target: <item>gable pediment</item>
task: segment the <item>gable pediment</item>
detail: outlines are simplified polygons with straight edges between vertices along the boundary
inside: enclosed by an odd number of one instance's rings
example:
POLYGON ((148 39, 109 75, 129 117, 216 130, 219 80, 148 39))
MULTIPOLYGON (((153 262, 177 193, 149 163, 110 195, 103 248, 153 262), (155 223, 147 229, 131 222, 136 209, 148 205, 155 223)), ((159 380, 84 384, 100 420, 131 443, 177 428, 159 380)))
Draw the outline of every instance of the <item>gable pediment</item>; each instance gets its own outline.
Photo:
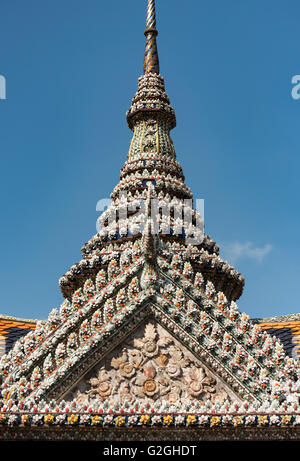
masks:
POLYGON ((142 256, 130 267, 106 280, 101 270, 95 284, 86 282, 82 293, 73 295, 73 302, 68 311, 61 310, 57 325, 51 317, 43 328, 41 342, 35 332, 36 347, 32 348, 30 341, 25 341, 20 363, 18 354, 23 345, 19 343, 12 361, 2 364, 2 372, 5 376, 4 398, 8 400, 12 394, 25 405, 30 406, 32 402, 57 401, 77 395, 81 401, 94 395, 102 398, 101 393, 110 392, 109 398, 129 399, 159 399, 190 398, 200 401, 215 401, 217 395, 221 398, 252 402, 260 402, 274 394, 277 399, 290 378, 294 379, 296 369, 290 361, 286 361, 280 344, 267 335, 260 333, 260 329, 252 323, 246 315, 239 312, 236 305, 228 302, 222 293, 216 293, 211 283, 205 283, 200 273, 194 274, 189 262, 182 263, 179 258, 162 252, 151 267, 147 259, 142 256), (152 329, 159 355, 146 361, 147 356, 143 341, 150 346, 146 339, 152 329), (137 355, 144 353, 142 369, 135 366, 132 357, 134 346, 137 355), (117 380, 127 372, 133 374, 126 383, 117 380), (182 367, 177 377, 176 367, 181 361, 190 365, 182 367), (146 329, 146 323, 150 318, 153 326, 146 329), (109 380, 104 380, 108 372, 109 380), (163 347, 162 337, 166 343, 163 347), (93 379, 94 385, 89 382, 93 379))
POLYGON ((122 405, 127 403, 132 404, 137 400, 142 403, 161 404, 166 401, 170 404, 183 403, 196 400, 203 404, 209 401, 213 404, 217 402, 221 404, 227 401, 238 400, 238 398, 220 378, 209 370, 206 365, 197 358, 173 336, 160 325, 154 318, 145 321, 90 371, 62 398, 67 401, 76 400, 79 404, 88 403, 96 400, 101 401, 118 402, 122 405))

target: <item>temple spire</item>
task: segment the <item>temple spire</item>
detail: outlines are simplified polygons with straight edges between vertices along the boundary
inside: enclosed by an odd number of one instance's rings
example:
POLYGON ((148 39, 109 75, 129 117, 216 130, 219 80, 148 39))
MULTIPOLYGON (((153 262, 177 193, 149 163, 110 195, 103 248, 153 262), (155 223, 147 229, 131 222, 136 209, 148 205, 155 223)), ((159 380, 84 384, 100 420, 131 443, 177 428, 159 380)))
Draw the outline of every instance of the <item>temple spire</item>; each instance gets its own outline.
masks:
POLYGON ((156 37, 158 33, 156 27, 155 1, 156 0, 147 0, 147 11, 146 28, 144 33, 146 37, 145 53, 144 58, 144 74, 154 73, 155 74, 159 74, 159 63, 158 52, 157 48, 156 37))

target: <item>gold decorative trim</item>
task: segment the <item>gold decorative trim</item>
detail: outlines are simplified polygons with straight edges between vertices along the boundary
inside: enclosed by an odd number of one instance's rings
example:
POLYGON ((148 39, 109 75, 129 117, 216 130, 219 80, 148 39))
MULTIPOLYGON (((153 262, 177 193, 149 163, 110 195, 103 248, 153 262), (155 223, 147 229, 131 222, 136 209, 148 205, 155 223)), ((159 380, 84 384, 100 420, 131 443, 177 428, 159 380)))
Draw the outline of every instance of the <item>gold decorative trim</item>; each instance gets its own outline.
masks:
POLYGON ((129 162, 131 159, 131 152, 133 144, 133 143, 135 136, 136 126, 134 126, 133 136, 132 137, 129 150, 128 153, 128 155, 127 155, 129 162))
POLYGON ((144 139, 145 125, 145 121, 143 120, 142 134, 141 138, 140 147, 140 154, 144 153, 142 151, 142 144, 144 139))

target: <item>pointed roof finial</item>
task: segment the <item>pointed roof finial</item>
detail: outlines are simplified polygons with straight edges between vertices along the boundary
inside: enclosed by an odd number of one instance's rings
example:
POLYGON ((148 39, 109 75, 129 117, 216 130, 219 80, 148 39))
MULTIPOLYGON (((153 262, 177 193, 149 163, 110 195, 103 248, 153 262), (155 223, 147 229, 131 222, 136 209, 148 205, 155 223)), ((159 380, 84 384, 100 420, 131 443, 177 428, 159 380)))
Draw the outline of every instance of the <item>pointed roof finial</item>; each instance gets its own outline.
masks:
POLYGON ((159 74, 159 63, 158 52, 157 48, 156 37, 158 33, 156 27, 155 1, 156 0, 147 0, 147 11, 146 28, 144 33, 146 37, 145 53, 144 58, 144 74, 154 73, 155 74, 159 74))

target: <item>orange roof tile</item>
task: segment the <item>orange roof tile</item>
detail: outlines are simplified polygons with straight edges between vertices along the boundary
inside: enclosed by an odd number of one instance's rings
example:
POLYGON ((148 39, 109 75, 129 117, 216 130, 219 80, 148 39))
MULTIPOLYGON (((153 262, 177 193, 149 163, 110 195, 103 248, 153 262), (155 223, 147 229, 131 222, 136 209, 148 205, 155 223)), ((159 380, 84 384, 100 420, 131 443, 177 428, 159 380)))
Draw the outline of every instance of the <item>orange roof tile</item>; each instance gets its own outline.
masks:
POLYGON ((35 329, 36 326, 36 322, 30 321, 19 320, 17 319, 11 320, 7 320, 0 318, 0 334, 1 336, 9 329, 13 327, 23 329, 35 329))
POLYGON ((266 331, 273 335, 274 333, 281 340, 281 332, 289 331, 290 335, 290 340, 288 339, 286 340, 285 349, 290 348, 293 352, 293 356, 296 358, 300 358, 300 349, 299 345, 300 341, 300 320, 290 320, 288 321, 277 321, 279 322, 273 321, 270 322, 266 321, 262 321, 258 323, 261 328, 266 331), (290 344, 286 344, 289 340, 290 344), (271 332, 268 330, 274 330, 271 332))
POLYGON ((36 326, 36 321, 34 320, 19 319, 17 318, 0 315, 0 356, 3 354, 8 352, 13 346, 16 341, 30 330, 34 330, 36 326))

